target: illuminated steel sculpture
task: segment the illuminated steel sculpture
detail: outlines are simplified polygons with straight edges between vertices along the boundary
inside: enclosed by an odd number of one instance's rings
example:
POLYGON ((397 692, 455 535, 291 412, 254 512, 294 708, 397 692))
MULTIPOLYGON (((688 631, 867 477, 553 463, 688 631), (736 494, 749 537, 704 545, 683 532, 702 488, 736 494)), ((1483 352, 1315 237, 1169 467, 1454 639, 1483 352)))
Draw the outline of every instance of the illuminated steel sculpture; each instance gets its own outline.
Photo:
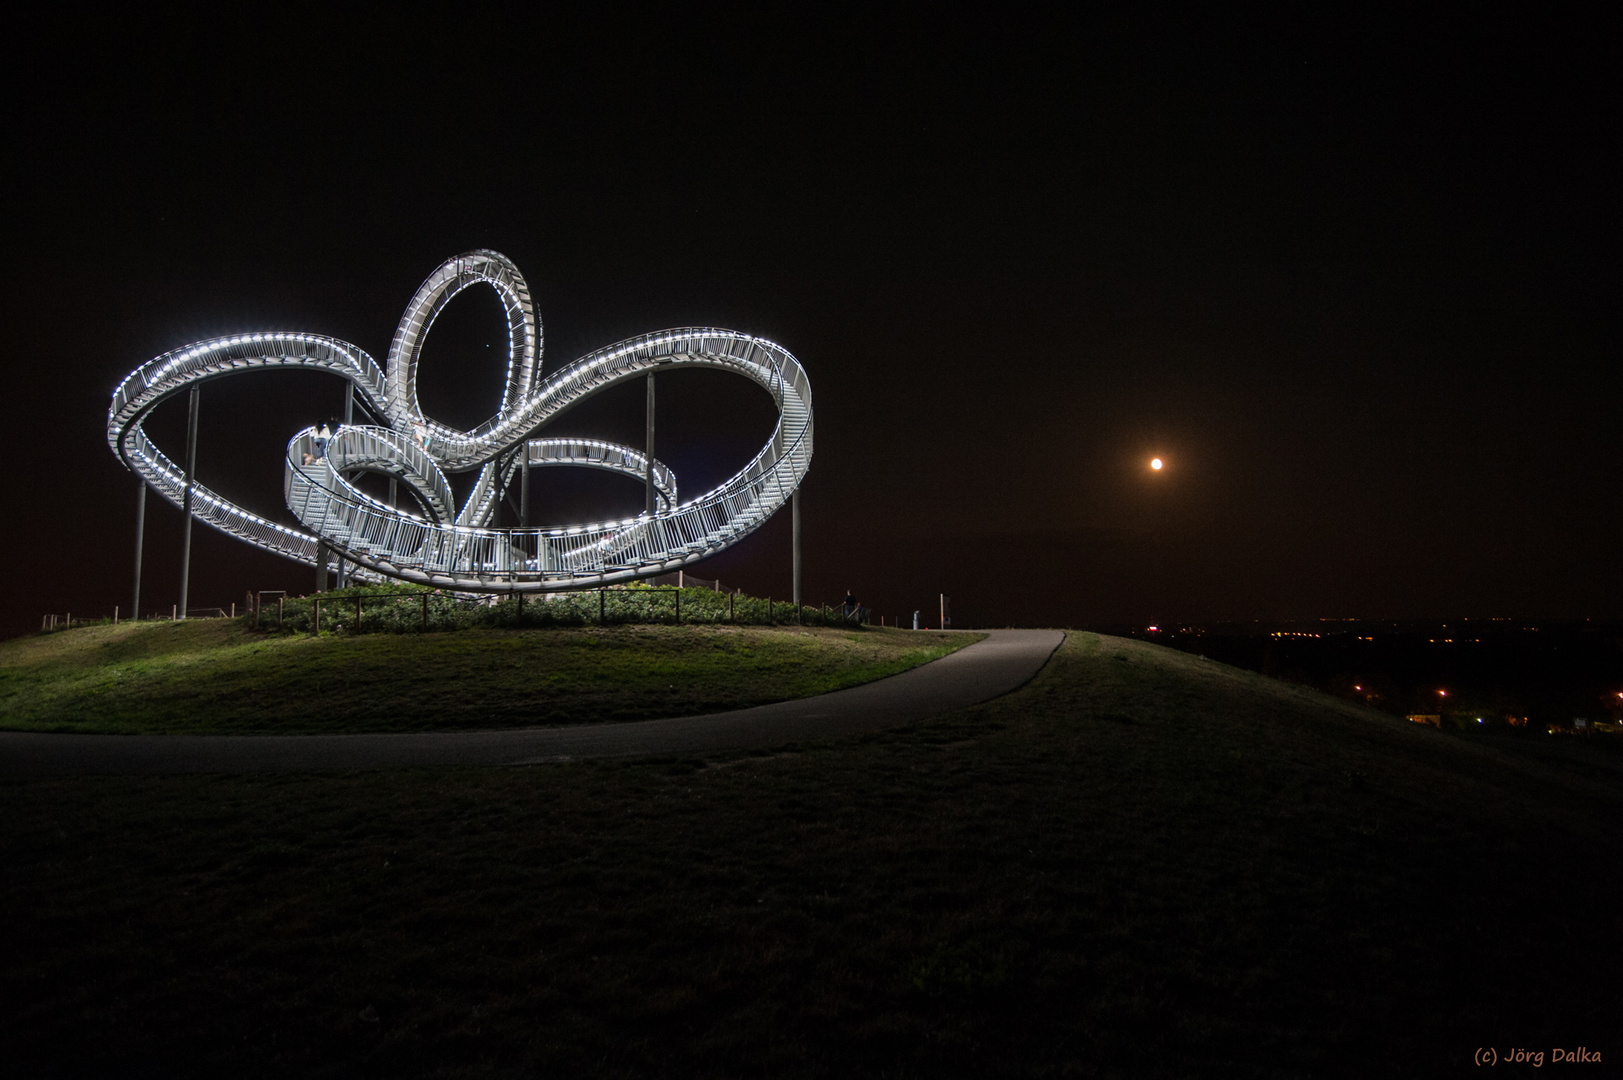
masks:
POLYGON ((390 345, 386 374, 363 349, 331 337, 301 333, 255 333, 212 339, 162 354, 131 373, 114 392, 107 427, 109 445, 124 463, 170 502, 229 535, 311 566, 326 563, 323 542, 372 577, 380 575, 454 589, 493 592, 562 590, 628 581, 683 567, 722 550, 751 532, 787 502, 808 471, 813 441, 810 382, 796 358, 773 342, 720 328, 686 328, 637 337, 590 354, 540 381, 541 334, 525 281, 511 260, 482 249, 448 260, 426 279, 408 306, 390 345), (284 484, 286 502, 307 533, 260 517, 194 482, 150 441, 141 425, 160 402, 207 380, 241 370, 277 367, 322 370, 348 379, 365 407, 388 425, 344 425, 334 432, 323 456, 316 452, 313 428, 298 432, 287 445, 284 484), (697 498, 678 503, 675 475, 634 447, 583 439, 534 437, 569 408, 604 389, 660 371, 689 367, 723 368, 754 380, 772 395, 780 415, 771 439, 739 473, 697 498), (466 432, 423 416, 415 387, 421 346, 439 312, 460 290, 480 283, 494 288, 507 310, 509 361, 501 408, 490 420, 466 432), (500 499, 521 468, 562 465, 583 466, 645 477, 656 494, 650 511, 622 520, 558 527, 491 528, 500 499), (364 470, 394 477, 415 496, 415 510, 396 508, 365 493, 351 481, 364 470), (479 470, 466 504, 457 511, 447 475, 479 470))

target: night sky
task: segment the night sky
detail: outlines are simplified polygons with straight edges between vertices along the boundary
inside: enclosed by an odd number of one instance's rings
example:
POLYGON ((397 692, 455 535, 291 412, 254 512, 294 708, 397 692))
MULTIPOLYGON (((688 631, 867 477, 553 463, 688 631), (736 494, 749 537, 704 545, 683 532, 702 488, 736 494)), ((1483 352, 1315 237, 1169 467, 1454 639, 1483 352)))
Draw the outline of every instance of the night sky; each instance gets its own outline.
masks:
MULTIPOLYGON (((222 333, 286 328, 334 335, 383 358, 405 302, 442 259, 478 247, 505 252, 526 274, 545 333, 545 371, 633 334, 684 325, 718 325, 774 338, 802 360, 815 390, 817 452, 804 491, 807 600, 835 600, 849 587, 881 614, 929 612, 945 590, 961 624, 1088 625, 1254 618, 1622 615, 1623 376, 1618 367, 1617 60, 1603 27, 1475 10, 1428 24, 1326 15, 1007 22, 1001 9, 947 22, 940 7, 859 19, 807 13, 514 20, 444 7, 344 23, 319 10, 282 21, 40 21, 13 25, 6 49, 5 428, 10 435, 2 634, 26 632, 47 612, 101 615, 129 602, 136 485, 104 441, 108 396, 124 374, 163 350, 222 333)), ((282 521, 281 453, 293 431, 341 412, 342 384, 312 374, 261 373, 204 387, 200 480, 282 521)), ((772 429, 770 401, 743 380, 691 372, 661 378, 659 454, 695 494, 743 466, 772 429)), ((505 358, 495 293, 479 288, 455 300, 425 348, 422 399, 431 416, 472 425, 496 410, 505 358)), ((194 540, 192 604, 223 607, 251 588, 309 590, 315 573, 199 527, 194 540)), ((791 587, 787 513, 696 573, 782 599, 791 587)), ((537 480, 538 517, 566 521, 641 506, 637 484, 589 476, 537 480)), ((180 512, 149 500, 144 609, 169 609, 178 587, 180 512)), ((640 387, 572 412, 558 431, 640 440, 640 387)), ((184 401, 161 408, 147 428, 177 460, 183 447, 184 401)))

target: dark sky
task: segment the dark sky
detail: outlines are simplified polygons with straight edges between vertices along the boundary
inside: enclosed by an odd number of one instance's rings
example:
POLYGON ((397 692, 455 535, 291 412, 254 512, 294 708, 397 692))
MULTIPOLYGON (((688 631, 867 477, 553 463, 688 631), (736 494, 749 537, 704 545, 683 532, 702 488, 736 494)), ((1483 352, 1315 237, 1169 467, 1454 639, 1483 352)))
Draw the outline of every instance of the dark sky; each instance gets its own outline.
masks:
MULTIPOLYGON (((835 599, 849 586, 884 614, 929 610, 946 590, 962 622, 1060 624, 1332 616, 1623 616, 1617 245, 1617 59, 1604 27, 1475 11, 1454 23, 1296 16, 1007 21, 997 13, 943 22, 940 8, 851 20, 777 8, 749 17, 513 18, 440 8, 359 23, 312 11, 299 21, 46 20, 17 26, 6 48, 5 423, 11 434, 2 633, 26 631, 47 611, 101 614, 129 601, 135 484, 104 443, 109 392, 127 372, 159 352, 214 334, 267 328, 332 333, 381 357, 416 285, 446 257, 481 246, 504 251, 527 275, 545 331, 547 371, 619 338, 675 325, 716 324, 775 338, 802 360, 814 383, 818 445, 805 496, 808 599, 835 599)), ((341 385, 312 375, 261 374, 211 383, 204 391, 201 479, 282 520, 279 454, 292 431, 340 409, 341 385)), ((660 451, 693 494, 743 465, 771 427, 764 394, 697 372, 662 387, 660 451)), ((424 406, 443 419, 474 423, 495 410, 502 368, 485 346, 501 337, 493 293, 474 289, 455 301, 425 352, 424 406)), ((314 573, 199 529, 192 603, 227 605, 249 588, 308 588, 314 573)), ((780 520, 696 572, 781 598, 789 592, 788 522, 780 520)), ((178 581, 179 512, 151 502, 144 608, 168 608, 178 581)), ((564 515, 640 501, 636 487, 553 477, 536 499, 564 515)), ((635 440, 641 402, 630 392, 571 415, 570 429, 635 440)), ((170 406, 148 428, 178 458, 182 417, 170 406)))

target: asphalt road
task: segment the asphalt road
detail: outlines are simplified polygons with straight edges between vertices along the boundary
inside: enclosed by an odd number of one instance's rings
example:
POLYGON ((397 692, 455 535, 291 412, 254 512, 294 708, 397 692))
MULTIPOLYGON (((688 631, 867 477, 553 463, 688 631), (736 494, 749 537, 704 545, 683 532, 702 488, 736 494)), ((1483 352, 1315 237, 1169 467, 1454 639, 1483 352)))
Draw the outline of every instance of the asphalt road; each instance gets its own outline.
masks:
POLYGON ((480 732, 283 736, 111 736, 0 732, 0 775, 231 773, 288 770, 346 770, 435 765, 509 765, 578 758, 666 754, 697 754, 762 748, 869 732, 913 722, 987 701, 1015 690, 1035 676, 1065 637, 1062 632, 1046 630, 995 630, 985 640, 902 674, 829 694, 725 713, 639 722, 480 732))

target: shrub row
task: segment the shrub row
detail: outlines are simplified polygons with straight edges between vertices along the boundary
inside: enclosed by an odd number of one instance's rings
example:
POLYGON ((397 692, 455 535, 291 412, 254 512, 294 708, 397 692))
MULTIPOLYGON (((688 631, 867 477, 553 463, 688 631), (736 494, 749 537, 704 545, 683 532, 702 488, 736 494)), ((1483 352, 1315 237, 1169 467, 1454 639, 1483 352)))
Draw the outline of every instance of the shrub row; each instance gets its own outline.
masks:
MULTIPOLYGON (((466 629, 641 624, 706 624, 781 625, 797 623, 793 605, 745 595, 724 593, 700 588, 650 587, 635 585, 597 590, 527 596, 478 595, 404 586, 366 586, 328 592, 316 597, 287 598, 282 604, 278 627, 278 611, 273 601, 265 602, 257 620, 261 631, 313 632, 319 601, 321 631, 355 631, 358 599, 361 631, 401 633, 466 629)), ((849 625, 841 606, 801 608, 800 625, 836 626, 849 625)))

